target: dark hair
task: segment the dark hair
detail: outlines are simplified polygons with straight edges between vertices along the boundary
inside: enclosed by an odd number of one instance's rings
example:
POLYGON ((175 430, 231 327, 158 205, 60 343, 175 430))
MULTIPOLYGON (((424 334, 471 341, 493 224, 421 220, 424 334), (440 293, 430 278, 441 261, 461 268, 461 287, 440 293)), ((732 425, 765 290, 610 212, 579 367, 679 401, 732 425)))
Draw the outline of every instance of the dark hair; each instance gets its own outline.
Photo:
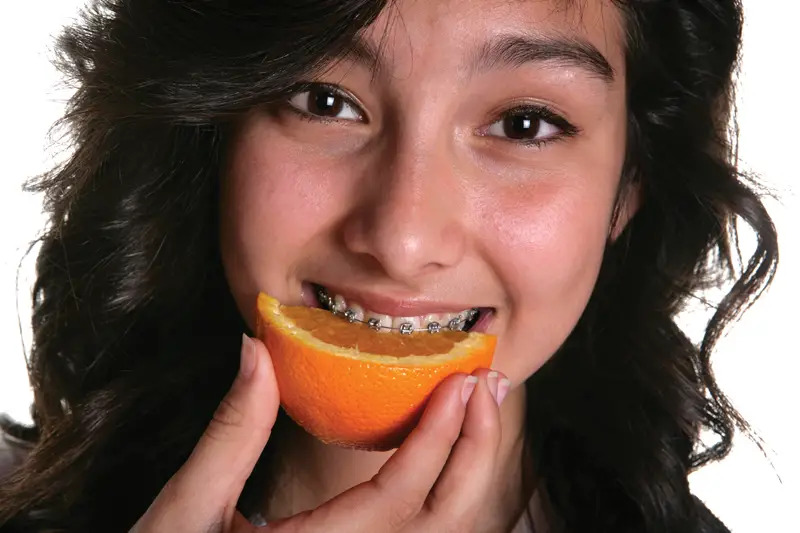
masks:
MULTIPOLYGON (((69 162, 31 185, 44 193, 51 222, 41 242, 34 293, 34 343, 28 365, 35 395, 34 428, 23 435, 34 444, 26 461, 0 488, 0 523, 3 531, 127 531, 188 456, 237 371, 240 336, 245 327, 227 287, 221 266, 217 232, 218 178, 237 118, 252 108, 284 100, 290 87, 339 53, 385 6, 370 0, 224 1, 102 0, 88 10, 80 23, 66 29, 59 40, 60 64, 77 88, 63 120, 76 148, 69 162)), ((527 437, 530 465, 553 513, 569 531, 694 532, 727 531, 688 490, 688 472, 728 453, 735 426, 747 427, 716 385, 708 359, 724 327, 751 303, 770 282, 777 263, 777 234, 756 193, 732 163, 727 127, 742 26, 739 0, 629 0, 616 2, 624 14, 627 42, 629 140, 620 190, 637 183, 642 205, 621 236, 608 244, 599 280, 581 320, 562 347, 528 382, 527 437), (705 288, 730 281, 698 347, 676 326, 675 315, 705 288), (758 240, 754 254, 735 268, 737 218, 752 227, 758 240), (701 449, 698 435, 706 428, 719 435, 715 445, 701 449)), ((242 505, 270 487, 246 486, 242 505)), ((272 448, 267 446, 258 468, 268 474, 272 448)))

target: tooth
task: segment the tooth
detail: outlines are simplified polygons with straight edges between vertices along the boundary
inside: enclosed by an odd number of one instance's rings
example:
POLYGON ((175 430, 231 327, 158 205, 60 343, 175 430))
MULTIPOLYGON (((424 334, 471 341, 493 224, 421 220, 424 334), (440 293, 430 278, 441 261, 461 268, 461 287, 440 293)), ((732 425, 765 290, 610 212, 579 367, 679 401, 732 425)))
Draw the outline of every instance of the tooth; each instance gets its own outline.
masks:
POLYGON ((406 335, 410 335, 414 332, 414 328, 412 323, 410 322, 405 322, 400 325, 399 330, 400 333, 406 335))
POLYGON ((441 327, 446 328, 453 318, 458 316, 458 314, 456 313, 443 313, 438 317, 440 318, 439 323, 443 326, 441 327))
POLYGON ((404 331, 410 330, 436 332, 446 329, 457 331, 463 331, 466 322, 479 310, 475 308, 465 309, 459 313, 432 313, 421 316, 411 317, 393 317, 389 315, 377 313, 363 307, 353 302, 348 303, 344 297, 338 294, 331 298, 331 304, 332 310, 353 322, 357 321, 365 323, 375 330, 380 331, 401 331, 401 325, 404 331))
POLYGON ((364 315, 365 317, 364 309, 360 305, 353 303, 348 306, 348 309, 353 312, 354 320, 359 321, 364 321, 364 315))
POLYGON ((435 322, 440 323, 442 322, 441 318, 439 314, 428 314, 421 318, 421 326, 426 327, 431 323, 435 322))
POLYGON ((346 301, 342 296, 337 294, 334 298, 333 305, 333 310, 340 313, 344 312, 346 308, 346 301))
POLYGON ((455 331, 459 331, 463 329, 464 322, 463 321, 462 314, 456 313, 448 314, 447 321, 444 325, 449 329, 455 331))
POLYGON ((376 313, 368 310, 365 310, 364 316, 367 321, 371 319, 379 320, 378 321, 381 330, 384 331, 390 329, 392 326, 392 317, 388 315, 376 313))
POLYGON ((437 322, 433 321, 428 323, 426 327, 429 333, 439 333, 441 330, 441 325, 437 322))
POLYGON ((444 321, 444 315, 443 318, 442 323, 450 323, 453 319, 457 318, 462 324, 469 320, 473 312, 477 313, 477 309, 472 308, 468 309, 462 311, 458 313, 453 313, 449 314, 447 318, 447 322, 444 321))
POLYGON ((410 323, 413 330, 416 330, 420 328, 420 317, 396 317, 392 319, 392 327, 399 330, 400 326, 405 323, 410 323))

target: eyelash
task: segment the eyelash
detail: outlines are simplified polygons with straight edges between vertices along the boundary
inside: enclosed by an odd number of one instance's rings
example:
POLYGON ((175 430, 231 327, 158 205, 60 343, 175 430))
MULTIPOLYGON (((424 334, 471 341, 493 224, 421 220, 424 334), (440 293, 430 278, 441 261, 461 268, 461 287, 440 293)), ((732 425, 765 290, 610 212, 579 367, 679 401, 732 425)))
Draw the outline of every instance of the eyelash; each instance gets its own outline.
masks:
POLYGON ((550 143, 560 141, 574 137, 580 133, 580 129, 568 121, 562 116, 549 107, 543 104, 528 104, 509 108, 501 112, 494 120, 491 124, 492 125, 509 116, 518 115, 529 115, 540 121, 546 122, 558 128, 559 132, 545 139, 523 139, 501 138, 501 139, 528 147, 532 147, 540 148, 550 143))
POLYGON ((359 110, 360 116, 364 116, 361 106, 357 104, 351 96, 334 85, 319 83, 301 83, 290 90, 288 98, 284 101, 282 107, 293 113, 299 118, 308 122, 328 124, 332 123, 351 122, 350 120, 325 117, 305 112, 290 104, 289 100, 298 94, 315 89, 324 89, 333 93, 347 102, 347 104, 359 110))
MULTIPOLYGON (((499 113, 490 124, 490 126, 512 115, 529 115, 536 119, 552 125, 559 129, 559 133, 544 139, 517 139, 492 136, 502 140, 527 147, 541 148, 550 143, 574 137, 582 131, 548 106, 541 104, 532 105, 528 104, 509 108, 499 113)), ((358 110, 362 118, 364 114, 359 105, 346 93, 334 85, 319 83, 305 83, 297 85, 291 92, 282 106, 306 122, 328 124, 333 123, 352 122, 352 120, 325 117, 306 112, 289 103, 289 99, 301 93, 314 89, 323 89, 328 90, 344 100, 347 104, 358 110)), ((482 132, 480 136, 489 136, 482 132)))

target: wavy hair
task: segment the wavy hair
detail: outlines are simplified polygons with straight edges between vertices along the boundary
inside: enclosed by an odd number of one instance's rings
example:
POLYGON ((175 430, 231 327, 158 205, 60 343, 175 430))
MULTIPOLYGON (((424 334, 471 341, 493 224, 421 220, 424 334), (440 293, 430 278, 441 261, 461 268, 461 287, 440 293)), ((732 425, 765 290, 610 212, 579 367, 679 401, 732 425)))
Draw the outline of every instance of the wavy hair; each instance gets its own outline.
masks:
MULTIPOLYGON (((294 83, 320 70, 386 7, 378 0, 221 1, 98 0, 58 39, 59 66, 77 88, 62 122, 74 145, 74 153, 66 163, 30 185, 45 194, 50 223, 41 241, 33 299, 33 343, 28 369, 34 390, 33 429, 6 422, 3 429, 31 443, 27 459, 0 488, 0 529, 4 532, 127 531, 188 456, 237 372, 240 335, 246 327, 227 288, 221 264, 217 231, 219 176, 237 118, 252 108, 283 101, 294 83)), ((629 136, 621 189, 635 183, 641 190, 641 206, 619 239, 609 241, 597 285, 579 323, 559 351, 528 381, 526 484, 545 493, 551 516, 571 532, 712 532, 728 530, 690 493, 687 477, 691 470, 727 455, 735 428, 748 428, 717 386, 709 360, 720 333, 768 286, 777 264, 777 233, 754 188, 735 168, 727 126, 743 25, 739 0, 616 0, 626 22, 629 136), (676 314, 703 290, 723 283, 726 288, 698 346, 692 343, 676 324, 676 314), (737 258, 736 221, 750 225, 758 243, 750 257, 737 258), (711 430, 718 438, 711 446, 700 446, 700 431, 711 430)), ((244 508, 271 487, 268 480, 273 457, 269 444, 239 503, 244 508)), ((272 438, 279 439, 287 419, 281 414, 272 438)))

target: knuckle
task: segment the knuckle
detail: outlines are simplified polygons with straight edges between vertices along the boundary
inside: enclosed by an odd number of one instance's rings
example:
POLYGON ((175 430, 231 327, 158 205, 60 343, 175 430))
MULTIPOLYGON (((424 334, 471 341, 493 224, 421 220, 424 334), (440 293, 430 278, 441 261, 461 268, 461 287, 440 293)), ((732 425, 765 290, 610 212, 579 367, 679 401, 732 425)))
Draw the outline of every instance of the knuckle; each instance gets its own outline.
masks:
POLYGON ((501 429, 495 421, 485 421, 478 424, 478 431, 471 435, 470 442, 480 443, 480 446, 487 450, 493 450, 498 447, 501 439, 501 429))
POLYGON ((439 511, 444 505, 441 495, 438 490, 432 490, 430 494, 424 503, 422 512, 426 515, 431 516, 436 516, 439 511))
POLYGON ((245 425, 245 414, 225 397, 215 411, 211 421, 208 426, 206 433, 211 439, 220 440, 228 440, 231 434, 245 425))
MULTIPOLYGON (((462 440, 466 436, 471 440, 479 441, 491 445, 499 443, 502 429, 500 424, 499 413, 495 411, 489 410, 490 411, 477 412, 471 413, 465 423, 465 433, 461 436, 462 440)), ((493 405, 491 409, 496 409, 493 405)))
POLYGON ((373 485, 378 497, 385 502, 387 506, 385 516, 386 524, 390 531, 400 530, 419 514, 423 507, 428 493, 421 494, 419 490, 407 489, 403 492, 399 492, 395 489, 389 488, 381 480, 379 475, 373 481, 373 485))
POLYGON ((441 510, 433 511, 426 508, 424 521, 427 526, 421 529, 424 531, 434 531, 438 533, 467 533, 475 530, 475 519, 465 516, 460 516, 455 510, 446 512, 441 510))
POLYGON ((426 505, 424 512, 427 521, 436 525, 430 527, 430 531, 435 531, 438 533, 465 533, 474 531, 475 525, 475 518, 473 509, 466 510, 450 505, 446 506, 443 502, 437 506, 435 503, 431 506, 426 505))
POLYGON ((386 518, 391 531, 399 530, 415 517, 420 511, 422 507, 422 503, 415 498, 404 498, 400 497, 391 501, 386 518))
POLYGON ((436 530, 443 533, 466 533, 474 531, 474 521, 460 520, 462 521, 450 521, 446 524, 443 524, 436 530))
POLYGON ((449 420, 443 423, 428 423, 419 425, 412 431, 420 433, 424 440, 437 442, 452 447, 459 438, 461 425, 456 421, 451 421, 449 420))
POLYGON ((484 443, 473 439, 463 439, 459 444, 459 454, 463 457, 467 457, 472 459, 478 461, 480 457, 486 454, 487 448, 484 443))

